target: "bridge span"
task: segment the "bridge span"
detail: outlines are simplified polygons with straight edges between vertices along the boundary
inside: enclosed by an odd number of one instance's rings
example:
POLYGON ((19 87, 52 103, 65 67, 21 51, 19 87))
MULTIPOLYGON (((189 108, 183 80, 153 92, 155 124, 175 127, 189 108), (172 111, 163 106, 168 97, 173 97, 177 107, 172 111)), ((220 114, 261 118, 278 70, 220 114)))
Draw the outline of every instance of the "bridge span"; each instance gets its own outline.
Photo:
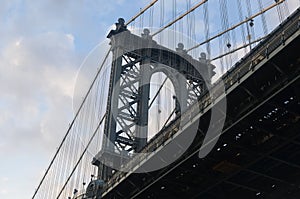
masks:
POLYGON ((176 120, 159 132, 140 152, 153 152, 156 154, 150 157, 140 156, 124 165, 132 169, 128 172, 115 172, 103 187, 102 197, 107 199, 126 198, 249 198, 298 198, 300 193, 300 136, 299 132, 300 118, 300 81, 299 77, 300 63, 299 49, 300 45, 300 11, 299 9, 291 16, 221 78, 225 85, 226 95, 218 90, 218 81, 212 86, 213 98, 207 93, 202 95, 197 105, 201 108, 201 112, 194 112, 192 106, 176 120), (225 125, 220 138, 213 150, 204 158, 199 158, 198 154, 205 135, 201 132, 206 132, 210 117, 211 108, 218 105, 226 96, 227 102, 227 109, 225 125), (151 164, 151 161, 164 161, 164 147, 182 137, 188 136, 190 128, 198 128, 198 133, 189 149, 174 163, 158 171, 142 173, 133 173, 142 165, 151 164), (181 129, 177 128, 180 121, 186 121, 181 129))

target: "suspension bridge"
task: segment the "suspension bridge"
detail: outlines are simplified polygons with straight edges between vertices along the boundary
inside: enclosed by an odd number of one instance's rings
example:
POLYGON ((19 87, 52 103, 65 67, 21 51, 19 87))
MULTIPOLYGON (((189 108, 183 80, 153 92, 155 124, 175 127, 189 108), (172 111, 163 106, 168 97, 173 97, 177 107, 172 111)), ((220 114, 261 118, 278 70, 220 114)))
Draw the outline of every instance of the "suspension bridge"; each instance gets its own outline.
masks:
POLYGON ((123 18, 119 18, 114 29, 106 36, 109 44, 100 62, 99 67, 62 140, 44 175, 38 184, 32 198, 122 199, 128 198, 299 198, 300 194, 300 169, 299 104, 300 82, 299 78, 300 62, 299 50, 300 42, 300 1, 275 0, 277 1, 210 0, 196 1, 154 0, 126 22, 123 18))

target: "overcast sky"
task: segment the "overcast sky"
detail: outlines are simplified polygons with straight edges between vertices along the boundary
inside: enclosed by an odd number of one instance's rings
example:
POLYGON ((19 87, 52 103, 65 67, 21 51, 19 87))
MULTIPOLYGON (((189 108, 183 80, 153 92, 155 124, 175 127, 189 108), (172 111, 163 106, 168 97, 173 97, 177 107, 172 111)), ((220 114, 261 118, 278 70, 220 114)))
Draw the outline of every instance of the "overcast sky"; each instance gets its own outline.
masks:
MULTIPOLYGON (((50 0, 33 1, 29 0, 1 0, 0 7, 0 157, 1 161, 0 168, 0 198, 11 199, 23 199, 30 198, 48 164, 54 153, 72 118, 72 100, 74 84, 77 72, 85 57, 97 44, 105 39, 108 30, 118 17, 131 18, 141 8, 148 4, 151 0, 116 0, 112 1, 100 0, 62 0, 58 1, 50 0), (133 2, 128 5, 128 1, 133 2)), ((289 0, 293 8, 298 4, 298 0, 289 0)))

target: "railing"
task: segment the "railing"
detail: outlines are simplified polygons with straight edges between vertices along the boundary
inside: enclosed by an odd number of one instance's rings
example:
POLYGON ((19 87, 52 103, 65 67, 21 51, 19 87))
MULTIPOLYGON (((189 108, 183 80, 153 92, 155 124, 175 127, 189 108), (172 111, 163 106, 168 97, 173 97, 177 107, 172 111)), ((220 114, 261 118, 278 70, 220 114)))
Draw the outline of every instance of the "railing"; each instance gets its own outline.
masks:
MULTIPOLYGON (((207 90, 198 102, 193 105, 185 112, 180 116, 182 117, 176 119, 170 124, 155 136, 151 140, 139 154, 145 153, 142 155, 138 155, 134 157, 131 161, 124 165, 124 169, 127 171, 131 170, 147 158, 149 152, 154 152, 158 147, 163 145, 167 140, 173 136, 179 131, 178 127, 181 121, 187 121, 184 119, 188 119, 197 115, 198 114, 197 110, 201 110, 202 114, 205 109, 206 109, 212 104, 214 100, 220 97, 223 93, 219 86, 222 80, 225 86, 225 91, 232 87, 235 83, 239 82, 242 77, 255 68, 260 62, 266 58, 280 46, 285 45, 285 41, 289 38, 300 29, 300 9, 298 9, 289 17, 264 40, 259 44, 239 62, 235 64, 233 68, 226 73, 223 77, 212 86, 211 93, 213 93, 213 99, 211 99, 210 94, 207 90)), ((123 172, 119 171, 113 175, 109 181, 105 184, 104 191, 106 191, 118 182, 121 178, 126 176, 127 174, 123 172)))

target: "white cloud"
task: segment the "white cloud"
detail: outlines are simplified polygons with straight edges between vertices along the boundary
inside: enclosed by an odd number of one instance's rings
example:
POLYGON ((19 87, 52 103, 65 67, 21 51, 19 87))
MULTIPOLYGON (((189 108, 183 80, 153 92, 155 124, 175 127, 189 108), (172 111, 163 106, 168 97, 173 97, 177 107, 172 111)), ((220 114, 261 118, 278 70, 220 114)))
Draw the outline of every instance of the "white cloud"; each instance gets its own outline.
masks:
POLYGON ((5 195, 9 192, 5 189, 1 189, 0 192, 1 195, 5 195))
POLYGON ((63 134, 68 119, 72 116, 71 111, 71 101, 75 74, 77 69, 74 65, 76 66, 74 50, 73 36, 69 35, 51 32, 43 34, 30 38, 23 38, 16 46, 14 42, 8 45, 1 53, 0 74, 0 84, 1 96, 0 103, 3 108, 0 119, 1 128, 3 133, 9 125, 11 130, 3 135, 9 139, 16 136, 30 140, 34 136, 36 141, 49 142, 50 140, 43 136, 40 123, 43 122, 43 132, 47 131, 51 131, 52 136, 63 134), (69 106, 66 105, 69 100, 69 106))
MULTIPOLYGON (((19 178, 30 173, 34 178, 24 178, 20 181, 27 189, 28 196, 30 195, 41 176, 34 175, 33 171, 38 172, 40 171, 35 169, 45 168, 47 163, 65 132, 69 122, 72 117, 72 96, 75 77, 76 72, 79 65, 76 56, 73 34, 54 32, 46 32, 30 36, 17 37, 6 44, 0 51, 0 134, 1 138, 0 147, 0 158, 5 160, 2 164, 0 175, 6 174, 15 178, 19 178), (22 161, 22 171, 16 168, 19 163, 16 164, 11 161, 22 161), (41 161, 43 156, 47 156, 46 160, 41 161)), ((0 194, 6 194, 6 198, 15 198, 9 188, 3 189, 0 194)), ((0 184, 6 184, 2 177, 0 184)))
POLYGON ((1 182, 8 182, 9 180, 9 178, 7 177, 2 177, 1 180, 1 182))

